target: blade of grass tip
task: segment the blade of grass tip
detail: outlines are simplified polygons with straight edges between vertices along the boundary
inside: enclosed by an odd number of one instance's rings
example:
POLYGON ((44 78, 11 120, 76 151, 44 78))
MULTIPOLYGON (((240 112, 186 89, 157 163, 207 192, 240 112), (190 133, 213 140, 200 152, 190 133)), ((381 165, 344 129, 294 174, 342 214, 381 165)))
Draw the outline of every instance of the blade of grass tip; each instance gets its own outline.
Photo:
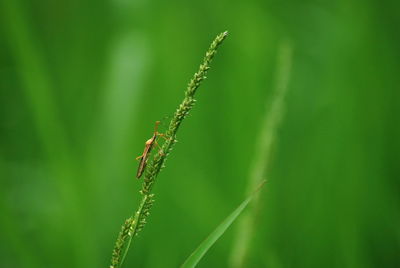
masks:
MULTIPOLYGON (((275 133, 281 122, 284 112, 284 98, 287 91, 290 74, 292 55, 292 49, 288 41, 285 41, 280 44, 277 63, 277 70, 275 92, 270 109, 267 109, 264 119, 263 125, 256 146, 256 155, 248 179, 248 184, 247 191, 251 191, 257 183, 266 178, 266 171, 270 161, 271 148, 276 140, 275 133)), ((256 215, 260 208, 260 203, 256 195, 248 211, 239 220, 237 232, 234 241, 229 262, 229 266, 233 268, 238 268, 245 267, 245 261, 248 254, 251 241, 253 235, 256 215)))
POLYGON ((225 232, 228 228, 237 218, 246 207, 249 203, 259 191, 266 181, 264 179, 260 184, 253 193, 244 200, 221 224, 201 243, 198 247, 186 260, 182 265, 181 268, 190 268, 195 267, 202 258, 211 247, 225 232))

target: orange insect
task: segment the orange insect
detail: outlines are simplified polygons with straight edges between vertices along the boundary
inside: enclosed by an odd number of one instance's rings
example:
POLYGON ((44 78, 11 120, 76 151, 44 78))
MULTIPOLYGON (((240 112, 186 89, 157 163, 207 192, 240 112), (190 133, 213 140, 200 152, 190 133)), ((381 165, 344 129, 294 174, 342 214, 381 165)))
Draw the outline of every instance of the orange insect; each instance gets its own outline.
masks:
POLYGON ((142 175, 146 167, 149 156, 154 145, 155 143, 158 147, 159 146, 156 140, 158 136, 164 137, 165 139, 164 134, 159 133, 157 130, 160 123, 160 121, 156 121, 153 135, 150 139, 146 141, 144 150, 142 155, 139 156, 135 159, 140 161, 136 176, 139 179, 142 175))

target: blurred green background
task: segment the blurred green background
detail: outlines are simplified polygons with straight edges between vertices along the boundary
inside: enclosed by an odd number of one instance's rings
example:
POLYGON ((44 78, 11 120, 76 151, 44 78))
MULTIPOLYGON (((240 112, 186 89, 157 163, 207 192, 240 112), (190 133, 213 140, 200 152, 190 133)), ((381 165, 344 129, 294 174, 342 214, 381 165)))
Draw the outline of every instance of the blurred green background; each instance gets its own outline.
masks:
MULTIPOLYGON (((394 1, 227 1, 63 0, 1 0, 0 10, 0 267, 108 267, 113 246, 121 225, 135 210, 139 200, 140 182, 135 179, 137 164, 134 158, 142 153, 144 143, 152 134, 154 122, 172 114, 182 98, 186 86, 215 35, 227 29, 230 34, 217 55, 206 80, 197 95, 198 103, 178 133, 178 142, 159 177, 155 190, 156 202, 148 224, 131 249, 125 267, 177 267, 217 225, 244 199, 250 170, 257 151, 256 141, 273 98, 277 75, 277 59, 282 41, 288 39, 293 50, 292 67, 280 125, 277 129, 267 166, 267 184, 262 192, 253 241, 244 267, 400 267, 400 121, 400 65, 399 4, 394 1)), ((199 267, 228 267, 237 228, 233 226, 214 246, 201 262, 199 267)))

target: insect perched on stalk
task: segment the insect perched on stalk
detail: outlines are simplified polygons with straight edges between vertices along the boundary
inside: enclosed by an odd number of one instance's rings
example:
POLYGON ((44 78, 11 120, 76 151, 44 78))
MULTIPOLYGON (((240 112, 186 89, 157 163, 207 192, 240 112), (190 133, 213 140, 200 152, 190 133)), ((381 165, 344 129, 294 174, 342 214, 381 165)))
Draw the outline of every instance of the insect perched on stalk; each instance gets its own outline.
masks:
POLYGON ((142 155, 139 156, 135 159, 140 161, 136 176, 139 179, 142 175, 143 174, 147 164, 147 162, 154 144, 158 146, 159 146, 157 142, 157 137, 160 136, 164 138, 164 134, 159 133, 158 130, 158 126, 160 123, 160 121, 156 121, 153 135, 150 139, 146 141, 144 150, 142 155))

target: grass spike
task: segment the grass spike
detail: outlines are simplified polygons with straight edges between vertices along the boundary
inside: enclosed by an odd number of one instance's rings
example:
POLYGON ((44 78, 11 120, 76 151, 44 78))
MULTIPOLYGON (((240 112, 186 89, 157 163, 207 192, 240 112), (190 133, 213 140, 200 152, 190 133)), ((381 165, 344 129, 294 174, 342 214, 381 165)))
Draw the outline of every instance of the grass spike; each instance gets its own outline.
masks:
POLYGON ((198 70, 188 84, 183 101, 178 107, 173 117, 170 122, 168 129, 165 134, 166 140, 147 167, 145 172, 141 191, 142 199, 136 212, 133 216, 126 220, 116 241, 112 255, 110 268, 121 268, 131 244, 132 240, 145 226, 147 217, 150 213, 151 208, 154 202, 154 196, 151 192, 157 177, 162 168, 165 167, 165 162, 169 154, 172 150, 177 141, 176 134, 181 124, 195 104, 194 95, 204 79, 206 79, 207 72, 210 68, 210 63, 216 54, 219 47, 228 35, 227 30, 217 36, 211 44, 198 70))

